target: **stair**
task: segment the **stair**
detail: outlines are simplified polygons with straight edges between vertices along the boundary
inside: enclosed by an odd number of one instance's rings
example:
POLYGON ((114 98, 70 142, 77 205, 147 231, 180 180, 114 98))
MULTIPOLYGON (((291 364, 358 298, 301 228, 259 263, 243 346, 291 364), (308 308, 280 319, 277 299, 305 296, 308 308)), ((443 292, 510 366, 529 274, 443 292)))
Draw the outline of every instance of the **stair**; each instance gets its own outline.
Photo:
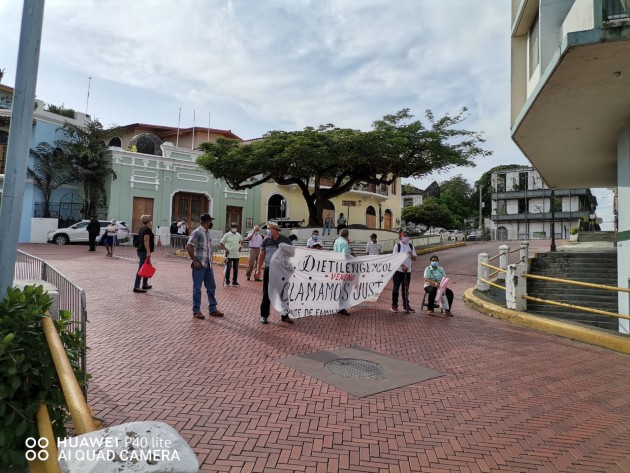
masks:
MULTIPOLYGON (((550 252, 542 255, 533 260, 529 273, 531 274, 612 286, 617 286, 617 251, 581 252, 573 252, 550 252)), ((618 296, 616 291, 568 285, 560 283, 531 279, 527 280, 528 295, 534 297, 618 313, 618 296)), ((618 318, 532 301, 527 301, 527 311, 538 315, 576 322, 611 330, 618 331, 618 318)), ((600 234, 613 232, 592 232, 600 234)))
POLYGON ((616 237, 615 232, 611 231, 601 231, 583 232, 583 231, 578 234, 578 242, 582 243, 587 242, 616 242, 616 237))

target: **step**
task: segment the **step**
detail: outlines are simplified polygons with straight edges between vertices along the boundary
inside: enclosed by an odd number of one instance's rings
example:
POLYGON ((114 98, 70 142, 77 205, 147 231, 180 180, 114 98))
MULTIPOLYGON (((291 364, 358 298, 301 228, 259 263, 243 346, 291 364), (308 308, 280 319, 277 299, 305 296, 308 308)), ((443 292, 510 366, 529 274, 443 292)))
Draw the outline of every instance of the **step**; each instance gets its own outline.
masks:
POLYGON ((597 327, 617 332, 619 328, 618 320, 610 317, 602 316, 589 316, 588 318, 576 316, 568 314, 548 312, 528 310, 528 312, 536 315, 555 320, 561 320, 569 322, 574 322, 585 325, 597 327))

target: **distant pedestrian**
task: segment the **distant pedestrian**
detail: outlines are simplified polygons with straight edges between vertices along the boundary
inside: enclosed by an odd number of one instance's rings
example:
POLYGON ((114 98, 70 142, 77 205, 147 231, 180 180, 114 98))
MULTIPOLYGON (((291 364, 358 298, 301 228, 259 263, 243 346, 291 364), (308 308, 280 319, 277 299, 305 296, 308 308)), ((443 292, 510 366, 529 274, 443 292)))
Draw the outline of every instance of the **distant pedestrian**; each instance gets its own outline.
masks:
POLYGON ((206 318, 201 311, 201 285, 205 285, 209 306, 209 316, 214 317, 222 317, 225 315, 217 309, 217 301, 215 296, 216 288, 216 284, 213 272, 212 261, 212 242, 209 230, 213 227, 212 218, 209 214, 205 213, 200 216, 200 226, 191 233, 186 247, 188 254, 192 261, 191 265, 192 269, 193 291, 193 317, 200 319, 206 318))
POLYGON ((178 234, 178 226, 176 221, 174 220, 170 226, 170 227, 169 231, 170 235, 174 235, 178 234))
POLYGON ((118 228, 116 220, 112 219, 110 223, 106 228, 106 234, 105 245, 107 252, 106 256, 113 257, 113 246, 117 243, 116 238, 117 238, 118 228))
POLYGON ((242 235, 238 231, 237 223, 233 222, 231 224, 231 230, 224 235, 220 241, 220 245, 223 250, 225 250, 226 263, 225 274, 225 285, 230 286, 230 270, 232 267, 232 286, 241 286, 238 282, 238 271, 240 255, 240 250, 242 249, 243 241, 242 235))
POLYGON ((416 311, 409 305, 409 288, 411 276, 412 262, 416 260, 417 256, 416 251, 411 243, 407 231, 401 232, 400 242, 394 245, 392 254, 402 253, 406 253, 407 257, 394 274, 393 279, 392 301, 391 312, 399 312, 398 305, 399 291, 402 285, 402 296, 403 308, 407 313, 416 311))
MULTIPOLYGON (((333 252, 345 254, 349 256, 353 256, 349 241, 349 231, 347 228, 343 228, 340 232, 340 236, 335 240, 333 247, 333 252)), ((338 313, 342 315, 349 316, 350 314, 345 308, 338 311, 338 313)))
POLYGON ((189 233, 188 226, 185 220, 182 219, 177 225, 177 231, 178 235, 183 236, 187 236, 189 233))
MULTIPOLYGON (((260 308, 261 323, 268 324, 268 318, 270 314, 270 309, 271 303, 268 292, 269 278, 269 268, 272 257, 279 247, 279 243, 285 243, 291 245, 291 240, 287 237, 281 234, 278 224, 274 222, 267 222, 267 228, 271 231, 271 235, 263 241, 258 262, 259 271, 265 264, 263 276, 263 296, 260 308)), ((281 315, 281 321, 290 324, 294 323, 287 313, 281 315)))
POLYGON ((88 232, 89 242, 89 251, 95 251, 96 245, 96 240, 100 233, 100 224, 96 217, 92 216, 86 228, 88 232))
POLYGON ((249 282, 252 272, 254 272, 254 277, 255 281, 262 281, 259 273, 257 264, 261 246, 263 241, 263 237, 260 233, 260 228, 257 224, 245 239, 249 244, 249 256, 248 267, 246 273, 246 278, 249 282))
POLYGON ((330 232, 333 225, 333 220, 330 214, 328 214, 324 222, 324 226, 322 234, 322 236, 326 235, 326 230, 328 233, 330 236, 330 232))
POLYGON ((339 235, 341 230, 347 227, 347 221, 343 213, 340 213, 340 215, 338 219, 337 220, 337 234, 339 235))
POLYGON ((382 245, 381 243, 377 241, 377 235, 374 233, 370 235, 370 237, 371 241, 367 244, 366 250, 366 254, 369 255, 380 255, 382 252, 382 245))
POLYGON ((311 237, 307 240, 307 248, 321 250, 322 248, 321 242, 319 240, 319 231, 317 230, 313 230, 312 233, 311 237))
POLYGON ((140 293, 145 293, 147 290, 152 288, 152 286, 148 284, 148 279, 139 277, 137 273, 143 265, 145 261, 151 262, 151 255, 154 250, 154 235, 152 231, 152 226, 153 224, 151 215, 141 215, 141 221, 143 225, 139 231, 139 241, 137 249, 137 255, 139 259, 139 265, 136 274, 133 292, 140 293), (141 278, 143 283, 140 288, 141 278))

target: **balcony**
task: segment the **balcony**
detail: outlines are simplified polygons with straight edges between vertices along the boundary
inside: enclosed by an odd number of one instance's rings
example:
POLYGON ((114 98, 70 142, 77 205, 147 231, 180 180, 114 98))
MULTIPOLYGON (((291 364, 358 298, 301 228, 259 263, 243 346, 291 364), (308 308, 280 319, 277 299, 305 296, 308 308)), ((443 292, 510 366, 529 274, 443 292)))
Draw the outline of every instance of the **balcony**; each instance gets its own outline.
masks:
MULTIPOLYGON (((534 198, 539 197, 550 198, 551 193, 551 189, 546 188, 544 189, 516 190, 492 192, 492 200, 506 200, 522 198, 534 198)), ((590 189, 586 188, 577 188, 573 189, 555 189, 555 197, 572 196, 585 196, 590 195, 590 189)))
MULTIPOLYGON (((356 194, 368 197, 374 197, 382 200, 386 200, 389 196, 389 186, 384 184, 378 184, 380 185, 372 184, 355 184, 352 188, 348 193, 352 194, 356 194)), ((326 188, 327 187, 331 187, 335 181, 332 179, 320 179, 320 187, 326 188)))
MULTIPOLYGON (((538 221, 551 221, 551 212, 534 213, 530 212, 529 213, 513 214, 492 214, 491 220, 495 222, 506 222, 510 221, 517 222, 523 222, 527 221, 531 222, 538 221)), ((586 210, 580 211, 573 211, 569 212, 567 211, 555 212, 555 221, 576 219, 590 216, 590 211, 586 210)))

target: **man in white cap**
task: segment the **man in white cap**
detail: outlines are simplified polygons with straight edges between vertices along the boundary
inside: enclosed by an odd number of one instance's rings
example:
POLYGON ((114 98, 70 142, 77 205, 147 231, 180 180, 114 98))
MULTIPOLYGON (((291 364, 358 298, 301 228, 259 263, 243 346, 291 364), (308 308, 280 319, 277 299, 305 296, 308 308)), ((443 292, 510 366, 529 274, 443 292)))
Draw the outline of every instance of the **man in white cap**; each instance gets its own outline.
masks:
POLYGON ((243 237, 238 231, 238 226, 236 222, 232 222, 230 231, 225 234, 220 241, 220 246, 225 252, 226 261, 225 276, 225 285, 230 286, 230 269, 232 266, 232 286, 241 286, 238 282, 238 272, 240 253, 243 243, 243 237))
MULTIPOLYGON (((263 279, 263 297, 260 308, 261 319, 261 323, 268 324, 268 319, 270 312, 271 303, 268 292, 269 276, 269 266, 273 255, 278 249, 280 243, 292 244, 289 238, 281 234, 277 222, 267 222, 267 228, 271 231, 271 235, 263 241, 260 252, 258 263, 259 272, 264 262, 265 265, 263 279)), ((290 324, 294 323, 288 314, 281 314, 281 321, 290 324)))

